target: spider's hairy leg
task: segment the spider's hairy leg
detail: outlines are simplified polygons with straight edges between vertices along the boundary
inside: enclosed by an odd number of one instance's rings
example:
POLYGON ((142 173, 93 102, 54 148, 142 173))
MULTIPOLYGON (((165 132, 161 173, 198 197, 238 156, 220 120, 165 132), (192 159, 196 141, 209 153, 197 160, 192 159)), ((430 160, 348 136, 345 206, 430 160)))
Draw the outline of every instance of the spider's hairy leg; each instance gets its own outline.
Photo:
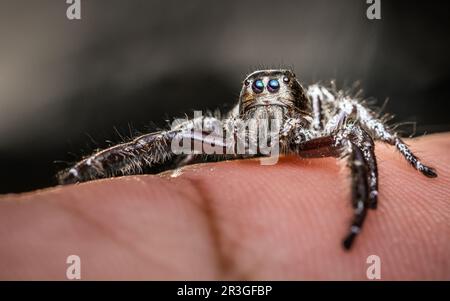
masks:
POLYGON ((136 174, 141 173, 144 165, 160 164, 174 156, 170 150, 171 145, 170 141, 176 135, 178 131, 163 131, 140 136, 129 142, 117 145, 98 152, 82 160, 69 169, 61 172, 57 176, 58 180, 60 184, 67 184, 86 181, 118 175, 136 174))
POLYGON ((367 214, 368 202, 368 193, 369 189, 367 179, 368 178, 366 162, 364 158, 364 154, 360 147, 358 147, 354 142, 349 142, 349 147, 346 151, 348 154, 348 164, 351 170, 352 184, 352 205, 354 209, 354 217, 351 226, 350 231, 343 241, 343 245, 345 249, 350 249, 356 236, 360 231, 367 214))
MULTIPOLYGON (((425 165, 417 158, 403 141, 385 125, 383 121, 372 111, 356 99, 348 97, 339 98, 339 108, 338 112, 325 126, 325 132, 331 133, 337 130, 346 120, 353 119, 357 121, 365 131, 370 135, 371 139, 381 141, 395 146, 409 163, 417 170, 421 172, 428 177, 436 177, 437 175, 434 169, 425 165)), ((377 169, 373 147, 365 152, 368 161, 369 173, 369 205, 372 209, 377 207, 378 190, 377 169), (369 157, 373 157, 373 160, 369 160, 369 157)))
POLYGON ((375 146, 374 141, 367 131, 360 126, 355 126, 352 130, 353 139, 357 143, 358 147, 362 150, 364 159, 366 163, 367 171, 368 195, 368 206, 372 209, 376 209, 378 204, 378 170, 376 157, 375 152, 375 146))
POLYGON ((335 102, 335 96, 323 86, 316 84, 309 86, 306 93, 309 98, 310 98, 312 107, 312 115, 313 119, 312 124, 314 130, 322 130, 324 126, 323 123, 324 116, 323 115, 323 104, 326 102, 335 102))
POLYGON ((399 151, 410 164, 413 167, 424 175, 428 177, 433 178, 437 177, 437 173, 435 169, 426 165, 425 165, 418 159, 404 142, 400 138, 396 137, 392 142, 390 142, 391 145, 395 145, 396 147, 399 151))
POLYGON ((352 192, 352 205, 354 209, 354 215, 349 234, 344 238, 343 245, 345 249, 350 249, 355 238, 360 231, 363 225, 369 207, 376 208, 376 204, 378 191, 378 177, 376 159, 374 151, 374 143, 371 137, 362 127, 357 124, 346 124, 343 130, 338 132, 334 138, 335 146, 341 149, 341 154, 347 158, 347 163, 351 170, 352 192))
POLYGON ((352 205, 354 209, 354 217, 351 225, 349 234, 344 238, 343 245, 345 249, 349 249, 358 233, 360 232, 372 199, 369 198, 377 188, 377 178, 376 159, 374 153, 374 144, 371 138, 360 126, 353 124, 346 124, 344 128, 331 135, 312 139, 304 142, 296 146, 296 151, 300 156, 307 157, 319 157, 332 156, 336 157, 340 156, 346 158, 347 164, 351 171, 352 191, 352 205))
POLYGON ((370 133, 374 140, 379 140, 387 143, 396 147, 397 149, 410 164, 414 168, 419 171, 424 175, 431 178, 438 177, 435 169, 424 164, 420 160, 398 136, 385 126, 385 125, 380 119, 376 118, 372 112, 360 103, 355 103, 359 120, 364 128, 370 133))
POLYGON ((315 131, 310 129, 311 125, 307 119, 297 117, 295 118, 288 118, 282 122, 282 126, 280 132, 280 143, 283 153, 292 153, 290 152, 298 153, 297 148, 303 143, 310 140, 315 137, 315 131))
POLYGON ((143 172, 145 167, 151 167, 160 166, 168 162, 172 162, 180 164, 189 164, 195 155, 181 153, 174 153, 172 149, 172 140, 176 138, 199 143, 205 145, 215 145, 220 148, 227 149, 228 145, 220 139, 210 134, 214 133, 214 124, 220 123, 218 119, 207 116, 203 116, 188 120, 174 124, 171 130, 152 133, 140 136, 129 142, 117 145, 98 152, 77 163, 70 169, 60 172, 57 177, 60 184, 67 184, 86 181, 119 175, 125 175, 138 174, 143 172))
POLYGON ((367 163, 368 172, 367 179, 368 177, 369 193, 369 197, 368 204, 370 209, 376 209, 378 204, 378 171, 376 158, 375 153, 375 146, 374 142, 372 138, 365 130, 361 129, 365 142, 363 147, 364 157, 367 163))
POLYGON ((323 94, 321 90, 321 87, 317 85, 313 85, 308 87, 307 94, 311 101, 313 120, 312 125, 315 130, 319 130, 322 129, 322 106, 323 94))
MULTIPOLYGON (((323 128, 323 135, 328 135, 333 136, 334 133, 338 133, 340 129, 345 127, 345 123, 349 120, 359 120, 357 114, 357 110, 360 103, 353 99, 342 95, 336 92, 330 92, 326 87, 319 85, 311 85, 308 90, 308 94, 313 102, 317 102, 319 106, 323 106, 329 109, 332 108, 336 109, 336 114, 331 117, 327 116, 327 121, 323 128)), ((367 163, 368 171, 367 175, 369 186, 369 207, 373 209, 377 208, 378 196, 378 175, 376 159, 374 151, 374 142, 369 133, 363 130, 361 134, 365 140, 364 147, 364 157, 367 163)), ((308 145, 304 145, 302 155, 305 156, 315 156, 324 153, 326 154, 331 152, 335 153, 336 150, 332 151, 326 144, 326 138, 309 142, 308 145)), ((324 123, 319 118, 320 124, 324 123)), ((316 120, 318 115, 315 115, 316 120)))

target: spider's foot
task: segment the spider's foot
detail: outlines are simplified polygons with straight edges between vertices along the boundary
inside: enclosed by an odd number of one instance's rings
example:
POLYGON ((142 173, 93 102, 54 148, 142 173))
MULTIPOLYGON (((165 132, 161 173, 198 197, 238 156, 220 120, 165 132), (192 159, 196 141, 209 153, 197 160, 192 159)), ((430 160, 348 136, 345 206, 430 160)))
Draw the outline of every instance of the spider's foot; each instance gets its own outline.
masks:
POLYGON ((347 236, 343 241, 343 246, 345 250, 350 250, 350 249, 353 244, 355 238, 357 234, 352 232, 347 235, 347 236))
POLYGON ((434 168, 428 167, 424 165, 422 165, 420 169, 421 173, 426 176, 430 178, 436 178, 438 176, 436 170, 434 168))
POLYGON ((343 246, 345 250, 349 250, 352 246, 356 237, 357 236, 361 229, 359 226, 353 225, 350 232, 343 241, 343 246))

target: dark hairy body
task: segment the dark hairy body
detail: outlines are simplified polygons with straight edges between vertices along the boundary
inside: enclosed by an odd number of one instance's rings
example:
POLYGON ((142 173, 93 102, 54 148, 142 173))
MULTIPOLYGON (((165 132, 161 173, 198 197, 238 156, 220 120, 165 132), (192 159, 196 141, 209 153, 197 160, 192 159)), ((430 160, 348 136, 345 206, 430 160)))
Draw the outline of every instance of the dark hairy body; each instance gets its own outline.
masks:
MULTIPOLYGON (((397 134, 385 125, 384 121, 373 111, 368 108, 358 97, 349 95, 342 91, 320 85, 312 85, 304 89, 291 70, 278 69, 256 71, 245 77, 237 106, 222 120, 211 116, 204 116, 185 121, 167 130, 140 136, 127 143, 119 144, 89 156, 68 169, 57 174, 60 184, 67 184, 120 175, 139 174, 153 167, 159 171, 161 166, 181 165, 196 162, 200 160, 218 160, 242 158, 267 155, 258 148, 256 153, 237 153, 237 139, 213 139, 215 132, 210 125, 218 123, 236 135, 241 124, 253 119, 260 123, 269 120, 278 120, 280 125, 277 140, 282 154, 297 154, 304 157, 316 157, 335 156, 345 161, 351 172, 352 194, 351 198, 354 214, 349 231, 343 241, 344 248, 350 249, 355 238, 360 231, 369 209, 376 209, 378 200, 378 173, 373 141, 379 140, 394 146, 414 168, 428 177, 437 177, 434 169, 423 164, 412 152, 397 134), (178 154, 172 150, 172 140, 179 137, 207 145, 213 145, 224 150, 221 154, 178 154), (199 133, 194 130, 199 127, 203 130, 199 133)), ((259 132, 249 132, 250 139, 257 139, 259 132)))

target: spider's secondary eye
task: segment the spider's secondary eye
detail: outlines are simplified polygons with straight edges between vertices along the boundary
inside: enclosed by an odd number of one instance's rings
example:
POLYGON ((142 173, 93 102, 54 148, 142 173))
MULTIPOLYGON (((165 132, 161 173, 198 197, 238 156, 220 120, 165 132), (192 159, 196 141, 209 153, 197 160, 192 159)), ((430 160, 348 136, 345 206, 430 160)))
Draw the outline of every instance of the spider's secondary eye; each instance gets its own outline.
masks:
POLYGON ((249 80, 245 80, 244 83, 245 86, 247 86, 251 83, 250 82, 249 80))
POLYGON ((279 81, 275 79, 271 79, 268 83, 268 89, 270 92, 274 92, 278 91, 278 90, 280 86, 279 81))
POLYGON ((284 76, 283 78, 283 82, 286 83, 288 83, 290 79, 289 78, 288 76, 284 76))
POLYGON ((264 84, 262 80, 258 79, 253 82, 252 88, 255 93, 261 93, 264 89, 264 84))

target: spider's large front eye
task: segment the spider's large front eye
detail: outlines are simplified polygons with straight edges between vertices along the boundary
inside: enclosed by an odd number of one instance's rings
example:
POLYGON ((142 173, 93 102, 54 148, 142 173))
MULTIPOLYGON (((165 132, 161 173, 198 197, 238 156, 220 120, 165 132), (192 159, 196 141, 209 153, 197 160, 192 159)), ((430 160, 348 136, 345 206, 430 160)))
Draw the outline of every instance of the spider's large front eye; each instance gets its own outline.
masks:
POLYGON ((270 92, 274 92, 278 91, 279 87, 280 89, 280 85, 278 81, 279 80, 273 79, 271 79, 268 83, 268 89, 270 92))
POLYGON ((253 82, 252 88, 255 93, 261 93, 264 89, 264 84, 262 80, 258 79, 253 82))

